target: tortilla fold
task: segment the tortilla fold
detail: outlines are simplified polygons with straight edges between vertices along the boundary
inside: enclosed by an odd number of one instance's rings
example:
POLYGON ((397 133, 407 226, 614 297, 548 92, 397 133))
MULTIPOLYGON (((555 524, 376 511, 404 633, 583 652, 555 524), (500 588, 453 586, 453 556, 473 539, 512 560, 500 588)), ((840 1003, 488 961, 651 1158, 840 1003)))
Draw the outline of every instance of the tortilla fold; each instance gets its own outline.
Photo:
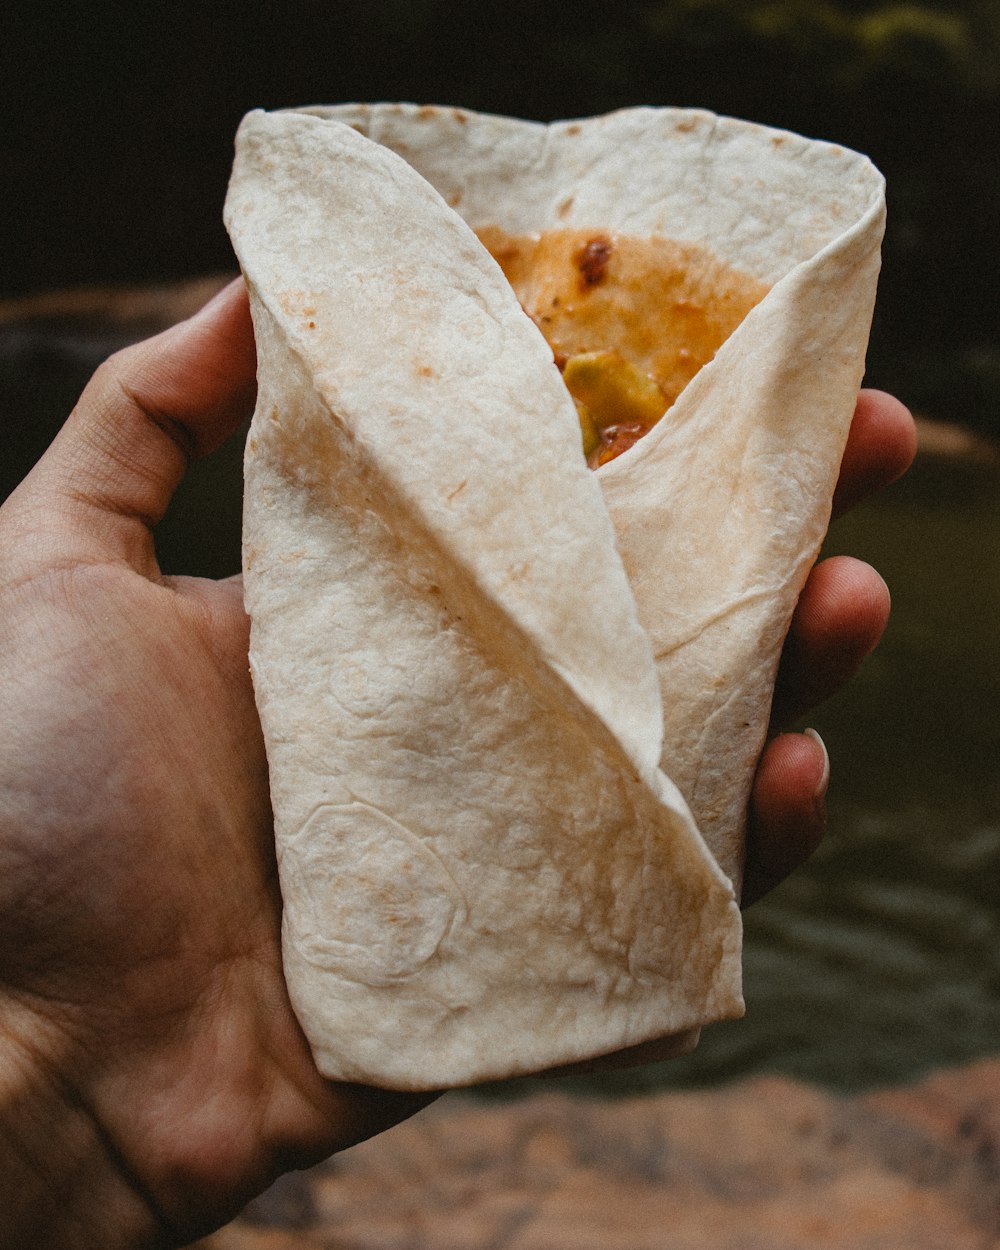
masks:
POLYGON ((249 288, 259 357, 259 396, 246 450, 244 570, 254 684, 267 748, 283 904, 283 959, 292 1002, 324 1074, 403 1090, 440 1088, 574 1064, 741 1014, 739 889, 748 791, 766 730, 778 656, 798 594, 818 551, 864 365, 884 218, 883 180, 866 159, 843 149, 697 111, 639 109, 549 126, 438 108, 357 105, 248 115, 240 129, 225 218, 249 288), (577 413, 545 341, 474 231, 488 226, 514 234, 578 226, 697 245, 770 288, 656 426, 629 451, 593 473, 582 459, 577 413))

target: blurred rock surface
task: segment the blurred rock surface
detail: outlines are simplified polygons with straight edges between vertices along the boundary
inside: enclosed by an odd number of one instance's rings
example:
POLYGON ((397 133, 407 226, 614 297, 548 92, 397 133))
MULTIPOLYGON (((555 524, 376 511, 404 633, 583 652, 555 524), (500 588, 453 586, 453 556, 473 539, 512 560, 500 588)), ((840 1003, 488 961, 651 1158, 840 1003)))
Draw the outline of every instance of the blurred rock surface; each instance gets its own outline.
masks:
POLYGON ((658 1250, 994 1250, 1000 1247, 1000 1059, 930 1076, 913 1086, 848 1097, 836 1096, 782 1077, 762 1077, 713 1091, 672 1093, 616 1102, 583 1100, 546 1092, 513 1103, 488 1103, 454 1095, 387 1133, 306 1172, 286 1176, 247 1208, 239 1219, 198 1244, 200 1250, 658 1250))

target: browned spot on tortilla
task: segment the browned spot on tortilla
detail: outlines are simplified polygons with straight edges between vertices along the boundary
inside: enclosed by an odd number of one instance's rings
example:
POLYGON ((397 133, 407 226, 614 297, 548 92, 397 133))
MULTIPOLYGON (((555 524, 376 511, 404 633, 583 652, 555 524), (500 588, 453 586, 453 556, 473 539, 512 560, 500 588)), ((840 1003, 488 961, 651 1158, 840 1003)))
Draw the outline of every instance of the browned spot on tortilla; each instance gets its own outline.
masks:
POLYGON ((420 107, 417 111, 416 115, 419 120, 432 120, 437 117, 439 111, 437 107, 430 105, 426 105, 420 107))
POLYGON ((568 126, 565 133, 569 136, 577 136, 581 131, 581 126, 578 124, 573 124, 568 126))
POLYGON ((464 125, 468 123, 468 115, 460 109, 455 109, 452 113, 453 119, 460 124, 464 125))
POLYGON ((460 189, 455 191, 449 196, 447 201, 450 207, 455 208, 461 203, 463 197, 460 189))
POLYGON ((426 362, 414 361, 415 370, 418 376, 428 378, 437 377, 436 372, 432 366, 426 362))
POLYGON ((468 480, 464 478, 447 496, 448 502, 452 502, 456 498, 467 488, 468 480))
POLYGON ((556 209, 556 214, 560 219, 564 219, 568 215, 572 208, 574 203, 574 196, 571 195, 561 202, 556 209))
POLYGON ((689 133, 697 128, 698 122, 696 118, 690 117, 682 118, 676 121, 675 126, 676 131, 680 133, 689 133))

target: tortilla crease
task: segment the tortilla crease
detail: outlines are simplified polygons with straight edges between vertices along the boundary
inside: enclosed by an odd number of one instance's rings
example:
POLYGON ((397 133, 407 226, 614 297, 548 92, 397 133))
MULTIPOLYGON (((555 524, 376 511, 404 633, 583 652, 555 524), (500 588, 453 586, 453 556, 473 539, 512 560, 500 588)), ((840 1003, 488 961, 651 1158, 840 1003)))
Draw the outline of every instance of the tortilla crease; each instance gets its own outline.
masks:
POLYGON ((253 678, 268 754, 284 914, 283 957, 292 1001, 323 1074, 409 1090, 455 1086, 586 1061, 636 1046, 645 1058, 691 1043, 699 1025, 741 1014, 739 883, 748 789, 766 731, 777 660, 795 602, 825 532, 834 484, 864 366, 884 218, 883 179, 864 157, 840 148, 697 111, 639 109, 549 126, 447 109, 356 105, 247 115, 239 131, 225 218, 250 291, 259 358, 259 399, 247 445, 244 560, 253 678), (583 462, 577 414, 546 343, 473 230, 492 226, 513 235, 564 228, 596 229, 699 246, 770 288, 656 427, 625 454, 592 473, 583 462))

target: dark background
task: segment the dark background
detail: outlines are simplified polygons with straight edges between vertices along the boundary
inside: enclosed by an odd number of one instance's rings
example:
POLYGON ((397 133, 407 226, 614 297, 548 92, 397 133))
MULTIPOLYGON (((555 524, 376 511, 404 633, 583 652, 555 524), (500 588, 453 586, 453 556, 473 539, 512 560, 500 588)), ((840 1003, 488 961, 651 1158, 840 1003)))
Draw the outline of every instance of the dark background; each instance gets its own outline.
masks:
POLYGON ((16 0, 0 21, 0 87, 4 125, 0 298, 81 285, 171 280, 235 267, 220 218, 235 128, 248 108, 360 99, 401 99, 454 104, 542 119, 584 115, 636 103, 698 105, 848 144, 869 154, 888 177, 891 217, 868 380, 891 388, 921 410, 1000 434, 1000 247, 1000 3, 759 3, 730 0, 680 0, 471 3, 467 0, 245 0, 241 3, 26 3, 16 0))

